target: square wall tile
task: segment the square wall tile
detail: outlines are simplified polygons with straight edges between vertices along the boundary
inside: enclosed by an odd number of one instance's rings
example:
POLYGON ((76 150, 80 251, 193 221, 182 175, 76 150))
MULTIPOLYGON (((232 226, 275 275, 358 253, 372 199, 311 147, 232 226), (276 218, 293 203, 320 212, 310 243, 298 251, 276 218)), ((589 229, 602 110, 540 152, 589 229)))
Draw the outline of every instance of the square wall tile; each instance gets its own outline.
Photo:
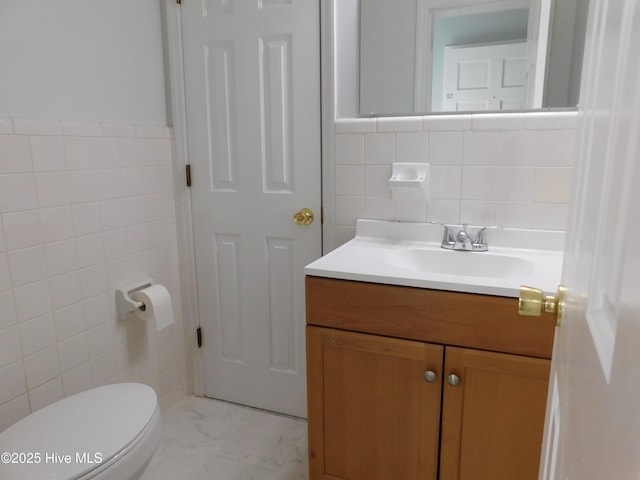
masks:
POLYGON ((0 329, 9 328, 17 323, 17 316, 13 294, 12 290, 7 290, 3 291, 0 291, 0 329))
POLYGON ((395 161, 395 148, 396 136, 392 133, 365 134, 365 157, 364 162, 368 164, 389 165, 395 161))
POLYGON ((52 171, 63 171, 66 167, 66 156, 64 138, 57 136, 30 136, 30 141, 34 170, 35 172, 52 171))
POLYGON ((417 132, 413 133, 400 133, 396 134, 396 141, 395 162, 426 163, 428 155, 428 135, 424 132, 417 132))
POLYGON ((19 135, 0 135, 0 174, 15 173, 27 173, 33 171, 31 152, 28 137, 19 135))
POLYGON ((72 271, 72 272, 50 278, 49 281, 49 286, 51 297, 51 302, 53 309, 57 309, 82 301, 82 295, 78 271, 72 271))
POLYGON ((142 162, 141 144, 139 140, 135 138, 119 138, 117 141, 118 155, 118 159, 120 167, 131 167, 140 166, 142 162))
POLYGON ((364 218, 378 220, 393 220, 393 202, 391 198, 369 197, 365 197, 364 202, 364 218))
POLYGON ((429 151, 428 162, 432 165, 461 165, 463 158, 463 132, 431 132, 429 135, 429 151))
POLYGON ((141 145, 142 166, 147 166, 162 165, 166 166, 171 165, 171 143, 169 139, 143 139, 141 145))
POLYGON ((0 255, 0 291, 2 291, 10 289, 12 285, 12 281, 11 276, 8 256, 5 252, 0 255))
POLYGON ((118 139, 114 138, 100 137, 98 138, 93 138, 93 145, 94 161, 95 167, 99 169, 106 168, 117 168, 120 166, 120 162, 118 148, 118 139))
POLYGON ((462 170, 462 187, 461 198, 468 200, 494 200, 496 192, 497 167, 481 166, 465 166, 462 170))
POLYGON ((497 202, 496 209, 496 224, 505 226, 506 225, 512 228, 531 228, 531 219, 533 204, 530 202, 497 202))
POLYGON ((103 235, 98 233, 75 238, 76 246, 76 250, 78 261, 78 267, 83 268, 105 262, 105 249, 103 239, 103 235))
POLYGON ((108 284, 106 266, 103 262, 99 264, 95 265, 79 270, 79 274, 83 299, 91 298, 106 292, 108 288, 108 284))
POLYGON ((74 236, 74 232, 72 210, 70 206, 62 206, 43 209, 39 209, 40 216, 43 242, 48 243, 71 238, 74 236))
POLYGON ((365 168, 365 188, 364 192, 366 197, 372 197, 391 198, 391 190, 388 183, 391 176, 392 170, 391 166, 366 165, 365 168))
POLYGON ((96 170, 73 170, 68 172, 68 182, 71 202, 74 203, 91 202, 99 199, 99 190, 96 170))
POLYGON ((90 362, 92 375, 92 381, 94 386, 102 385, 109 381, 117 375, 117 365, 115 357, 115 351, 112 349, 94 358, 92 358, 90 362))
POLYGON ((394 216, 394 220, 398 221, 417 222, 425 222, 427 217, 427 203, 421 204, 416 204, 416 202, 407 202, 397 201, 393 200, 394 216))
POLYGON ((562 230, 566 230, 567 226, 568 208, 566 204, 533 203, 531 209, 531 228, 536 229, 562 230))
POLYGON ((490 131, 484 132, 464 131, 463 156, 463 163, 466 165, 497 165, 500 151, 499 136, 499 132, 490 131))
POLYGON ((364 191, 364 166, 336 165, 335 173, 336 177, 336 183, 335 188, 336 195, 363 195, 364 191))
POLYGON ((496 199, 503 201, 524 201, 533 202, 533 197, 535 174, 535 168, 531 166, 527 167, 509 166, 502 166, 497 169, 496 199))
POLYGON ((28 174, 0 174, 0 213, 6 213, 29 210, 37 208, 38 204, 36 185, 34 175, 30 173, 28 174))
POLYGON ((25 374, 28 388, 30 390, 60 375, 60 371, 57 347, 54 345, 31 356, 25 357, 24 362, 25 374))
POLYGON ((75 236, 81 236, 90 234, 100 232, 102 228, 100 212, 100 204, 97 202, 92 202, 86 203, 72 205, 72 213, 74 228, 75 236))
POLYGON ((25 380, 25 371, 23 362, 21 360, 1 368, 0 369, 0 376, 3 388, 0 389, 0 405, 4 404, 9 401, 14 399, 27 392, 25 380))
POLYGON ((535 164, 538 154, 538 132, 527 130, 517 130, 513 131, 500 132, 499 137, 499 154, 498 163, 501 165, 513 165, 530 166, 535 164))
POLYGON ((15 304, 19 322, 26 321, 46 314, 51 311, 51 298, 47 280, 41 281, 25 285, 14 289, 15 304))
POLYGON ((22 344, 23 356, 29 356, 55 344, 56 340, 52 314, 48 314, 20 323, 20 333, 22 344))
POLYGON ((573 166, 576 162, 575 154, 576 150, 576 130, 548 130, 539 132, 539 142, 538 155, 536 164, 540 166, 573 166))
POLYGON ((539 167, 535 169, 535 184, 534 201, 540 203, 562 203, 567 204, 570 200, 573 171, 572 167, 539 167))
POLYGON ((337 134, 335 140, 335 161, 337 165, 356 164, 360 164, 364 163, 364 135, 360 134, 337 134))
POLYGON ((36 173, 35 178, 38 200, 38 204, 40 208, 48 207, 69 205, 70 201, 69 187, 66 172, 58 171, 60 172, 44 172, 36 173))
POLYGON ((93 147, 92 139, 87 137, 65 137, 66 165, 67 169, 71 170, 84 169, 91 169, 95 167, 93 147))
POLYGON ((64 392, 65 396, 70 396, 92 388, 93 384, 92 381, 90 364, 87 362, 63 374, 62 379, 64 392))
POLYGON ((335 218, 336 225, 345 226, 355 226, 356 220, 363 217, 364 209, 364 199, 360 196, 340 196, 336 196, 336 220, 335 218))
POLYGON ((83 305, 80 303, 76 303, 53 311, 53 317, 57 342, 61 342, 69 338, 80 334, 85 331, 85 327, 83 305))
POLYGON ((43 233, 41 225, 40 216, 38 210, 32 210, 28 211, 12 213, 3 215, 2 219, 6 240, 6 246, 9 251, 24 248, 41 245, 43 241, 43 233))
POLYGON ((61 274, 70 272, 78 268, 78 262, 76 250, 76 243, 73 238, 57 242, 51 243, 45 245, 47 271, 48 271, 49 276, 56 276, 61 274))
MULTIPOLYGON (((41 246, 37 246, 13 251, 8 254, 11 271, 12 286, 16 287, 46 279, 47 273, 45 255, 45 249, 41 246)), ((0 285, 4 282, 0 281, 0 285)))
POLYGON ((459 199, 453 200, 443 200, 433 199, 429 201, 427 208, 428 220, 449 224, 460 224, 460 209, 461 203, 459 199))
POLYGON ((496 203, 494 202, 473 200, 462 200, 461 205, 461 223, 468 223, 474 225, 495 225, 496 221, 496 203))
POLYGON ((0 368, 1 368, 21 360, 22 354, 20 340, 20 335, 18 327, 14 325, 14 326, 0 330, 0 368))
POLYGON ((432 165, 430 168, 431 179, 430 184, 430 199, 448 199, 452 200, 460 198, 462 182, 462 166, 448 166, 432 165))
POLYGON ((63 341, 58 344, 59 355, 62 372, 65 373, 89 361, 90 357, 87 336, 84 332, 80 334, 69 338, 63 341))

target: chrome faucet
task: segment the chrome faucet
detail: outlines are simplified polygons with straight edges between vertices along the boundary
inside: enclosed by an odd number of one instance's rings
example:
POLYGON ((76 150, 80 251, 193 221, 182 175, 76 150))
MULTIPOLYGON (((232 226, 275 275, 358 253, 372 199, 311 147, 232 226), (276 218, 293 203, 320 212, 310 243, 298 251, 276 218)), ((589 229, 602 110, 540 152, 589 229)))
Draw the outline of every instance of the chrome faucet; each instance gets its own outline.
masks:
POLYGON ((453 250, 464 251, 482 252, 488 250, 488 244, 486 238, 486 230, 490 228, 504 228, 501 226, 486 226, 482 227, 472 226, 466 223, 459 225, 449 225, 439 222, 431 221, 427 223, 440 225, 444 227, 444 232, 441 244, 442 248, 453 250), (473 238, 467 230, 468 227, 473 228, 479 228, 473 238), (455 235, 451 228, 455 226, 462 227, 455 235))

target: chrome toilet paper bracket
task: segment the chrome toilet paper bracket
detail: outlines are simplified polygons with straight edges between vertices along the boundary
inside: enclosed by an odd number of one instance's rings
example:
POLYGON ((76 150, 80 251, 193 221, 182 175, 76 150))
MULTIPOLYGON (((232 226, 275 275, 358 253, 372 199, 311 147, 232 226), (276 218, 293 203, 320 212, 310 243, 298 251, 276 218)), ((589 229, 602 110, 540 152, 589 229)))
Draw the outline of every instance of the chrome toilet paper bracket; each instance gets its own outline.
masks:
POLYGON ((116 288, 116 305, 117 315, 120 320, 126 320, 129 313, 137 310, 146 311, 146 305, 142 302, 137 301, 132 299, 130 295, 136 292, 149 287, 153 285, 154 283, 152 279, 146 279, 146 280, 121 288, 116 288))

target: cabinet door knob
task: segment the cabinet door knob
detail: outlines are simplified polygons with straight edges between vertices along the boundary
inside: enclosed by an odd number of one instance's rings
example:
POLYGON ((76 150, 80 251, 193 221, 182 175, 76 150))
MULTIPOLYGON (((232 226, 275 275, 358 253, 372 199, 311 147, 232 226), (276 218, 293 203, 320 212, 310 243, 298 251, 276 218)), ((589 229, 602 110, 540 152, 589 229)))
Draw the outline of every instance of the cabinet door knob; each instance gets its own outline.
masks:
POLYGON ((454 374, 450 374, 447 378, 447 382, 452 386, 458 386, 460 382, 460 378, 456 375, 454 374))
POLYGON ((424 372, 424 380, 428 382, 429 383, 433 383, 437 380, 437 376, 435 372, 431 370, 429 370, 424 372))

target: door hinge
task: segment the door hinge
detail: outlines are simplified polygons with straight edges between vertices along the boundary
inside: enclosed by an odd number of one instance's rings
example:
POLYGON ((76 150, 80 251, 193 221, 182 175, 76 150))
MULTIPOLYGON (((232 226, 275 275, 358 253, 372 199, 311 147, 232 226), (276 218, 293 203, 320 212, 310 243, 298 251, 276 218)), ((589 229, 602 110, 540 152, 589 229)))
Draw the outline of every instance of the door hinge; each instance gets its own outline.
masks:
POLYGON ((325 224, 324 223, 324 209, 325 208, 321 207, 321 216, 320 214, 321 225, 325 224))
POLYGON ((197 327, 196 334, 197 340, 197 344, 198 348, 201 348, 202 346, 202 334, 201 327, 197 327))
POLYGON ((179 6, 180 4, 181 6, 182 0, 176 0, 176 2, 179 6))
POLYGON ((191 168, 190 164, 186 164, 185 167, 186 186, 190 187, 192 183, 191 176, 191 168))

